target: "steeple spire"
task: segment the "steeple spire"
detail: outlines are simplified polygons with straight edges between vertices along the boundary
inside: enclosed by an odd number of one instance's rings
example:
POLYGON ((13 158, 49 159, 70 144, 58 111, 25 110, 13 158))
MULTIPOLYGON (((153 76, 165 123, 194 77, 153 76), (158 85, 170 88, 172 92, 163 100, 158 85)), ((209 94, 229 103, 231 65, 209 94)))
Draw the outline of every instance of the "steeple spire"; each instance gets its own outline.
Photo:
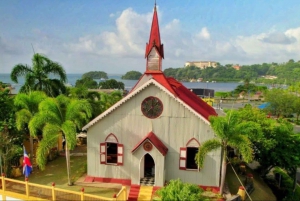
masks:
POLYGON ((162 58, 164 58, 163 44, 161 44, 160 34, 159 27, 157 12, 156 5, 156 0, 155 2, 153 16, 150 34, 149 41, 146 45, 145 57, 147 58, 147 70, 145 71, 149 71, 151 68, 151 71, 161 71, 161 62, 162 58), (153 57, 156 51, 157 56, 156 54, 155 56, 158 63, 155 63, 155 68, 154 65, 154 61, 149 62, 151 61, 149 59, 153 57), (149 66, 150 62, 152 67, 149 66), (153 51, 155 50, 155 52, 154 53, 153 51), (151 52, 151 56, 150 54, 151 52))

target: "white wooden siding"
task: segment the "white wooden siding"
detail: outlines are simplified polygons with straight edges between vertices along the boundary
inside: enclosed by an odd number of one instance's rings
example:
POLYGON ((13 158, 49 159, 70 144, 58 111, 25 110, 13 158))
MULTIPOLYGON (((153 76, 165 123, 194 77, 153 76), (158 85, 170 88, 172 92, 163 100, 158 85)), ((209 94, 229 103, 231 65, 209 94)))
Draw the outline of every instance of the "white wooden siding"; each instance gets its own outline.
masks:
POLYGON ((135 153, 131 153, 132 149, 152 130, 162 142, 167 146, 169 150, 165 158, 153 157, 157 168, 161 162, 166 166, 161 170, 165 170, 166 174, 160 172, 157 174, 162 174, 161 177, 167 180, 179 178, 186 182, 209 186, 219 186, 219 180, 221 157, 220 150, 214 151, 207 156, 204 163, 204 168, 199 171, 191 171, 179 170, 179 153, 180 147, 185 147, 188 141, 192 138, 197 139, 200 143, 200 150, 202 143, 209 139, 213 138, 213 132, 209 126, 180 104, 171 97, 154 85, 150 85, 138 94, 111 113, 89 128, 87 141, 88 149, 88 175, 99 177, 104 177, 130 179, 135 182, 139 181, 135 174, 140 172, 139 167, 143 154, 138 153, 144 149, 139 150, 135 153), (124 162, 123 166, 105 165, 100 164, 100 143, 105 141, 105 139, 110 133, 114 134, 120 143, 124 145, 124 162), (141 102, 150 95, 157 97, 164 103, 164 109, 160 117, 153 119, 146 118, 141 111, 141 102))

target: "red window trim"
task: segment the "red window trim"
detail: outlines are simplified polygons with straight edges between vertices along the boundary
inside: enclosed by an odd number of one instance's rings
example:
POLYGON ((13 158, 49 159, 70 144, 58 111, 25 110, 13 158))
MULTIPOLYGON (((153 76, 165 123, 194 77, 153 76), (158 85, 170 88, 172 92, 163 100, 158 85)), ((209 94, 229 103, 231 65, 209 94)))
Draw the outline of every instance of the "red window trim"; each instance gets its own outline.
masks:
POLYGON ((100 164, 109 165, 113 165, 122 166, 124 163, 124 145, 119 143, 119 142, 116 136, 112 133, 111 133, 106 137, 105 142, 101 143, 100 144, 100 164), (106 141, 112 134, 115 138, 117 142, 116 145, 117 143, 117 163, 107 163, 107 161, 106 144, 110 142, 106 142, 106 141), (120 150, 122 150, 121 152, 120 154, 120 150))

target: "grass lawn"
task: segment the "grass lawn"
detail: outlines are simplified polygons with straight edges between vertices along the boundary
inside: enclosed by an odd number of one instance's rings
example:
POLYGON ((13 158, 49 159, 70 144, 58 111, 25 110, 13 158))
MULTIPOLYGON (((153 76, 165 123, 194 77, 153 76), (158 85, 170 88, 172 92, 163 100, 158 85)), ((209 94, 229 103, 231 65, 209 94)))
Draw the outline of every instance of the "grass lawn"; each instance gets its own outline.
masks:
MULTIPOLYGON (((250 195, 253 201, 255 200, 259 200, 276 201, 276 198, 272 191, 269 187, 259 176, 256 172, 251 169, 247 167, 247 173, 252 173, 254 178, 254 187, 255 189, 250 195)), ((227 166, 226 181, 227 183, 230 191, 232 195, 235 195, 238 191, 240 185, 241 187, 241 185, 235 174, 232 169, 230 165, 227 166)), ((245 177, 240 175, 238 175, 241 181, 243 182, 245 179, 245 177)), ((250 199, 245 199, 248 200, 250 199)))
MULTIPOLYGON (((112 197, 116 193, 118 193, 120 189, 110 188, 105 188, 86 186, 72 185, 74 186, 68 186, 68 182, 66 164, 66 159, 64 156, 60 156, 52 161, 48 162, 46 168, 43 172, 35 167, 33 171, 29 176, 29 182, 50 186, 55 182, 55 187, 80 192, 83 186, 86 193, 103 196, 104 197, 112 197)), ((82 176, 86 173, 86 156, 71 156, 71 177, 72 181, 76 181, 82 176)), ((15 178, 18 180, 24 181, 24 177, 15 178)))

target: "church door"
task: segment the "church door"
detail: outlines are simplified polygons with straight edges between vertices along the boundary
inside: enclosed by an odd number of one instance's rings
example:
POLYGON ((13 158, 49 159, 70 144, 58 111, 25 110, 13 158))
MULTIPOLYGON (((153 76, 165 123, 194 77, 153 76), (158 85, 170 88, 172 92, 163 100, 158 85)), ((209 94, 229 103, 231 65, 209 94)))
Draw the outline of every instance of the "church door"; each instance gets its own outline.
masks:
MULTIPOLYGON (((144 165, 144 175, 141 175, 142 177, 140 181, 140 185, 147 185, 149 186, 154 185, 155 171, 155 164, 153 159, 151 155, 147 153, 147 154, 144 155, 144 162, 143 167, 144 165)), ((142 168, 142 163, 141 166, 142 168)))

